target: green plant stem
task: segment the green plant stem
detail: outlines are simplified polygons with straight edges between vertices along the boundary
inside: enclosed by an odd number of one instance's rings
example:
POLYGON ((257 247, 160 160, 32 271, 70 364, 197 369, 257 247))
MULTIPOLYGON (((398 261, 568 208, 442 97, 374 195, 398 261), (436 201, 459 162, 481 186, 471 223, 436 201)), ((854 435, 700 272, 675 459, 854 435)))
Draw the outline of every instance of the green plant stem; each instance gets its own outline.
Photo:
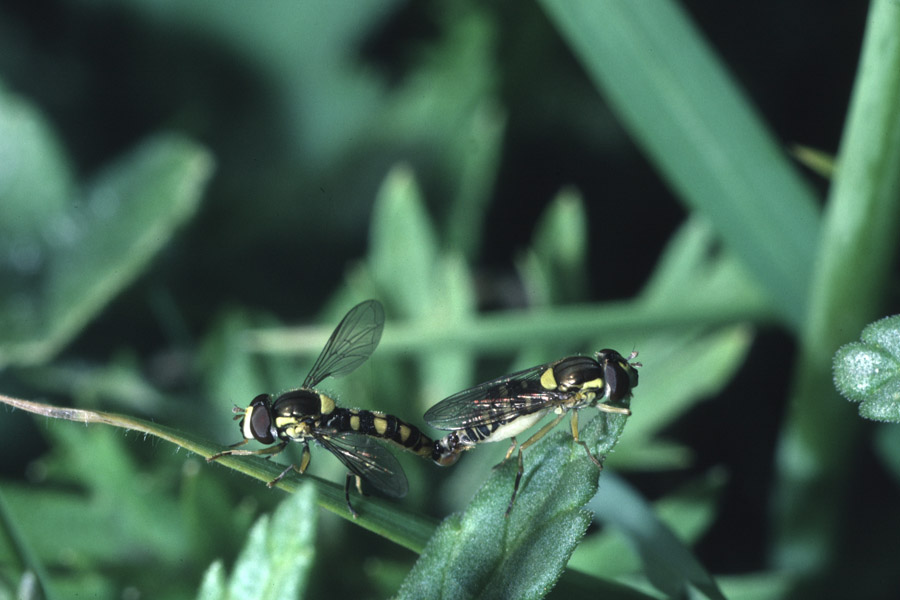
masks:
MULTIPOLYGON (((464 327, 455 321, 429 320, 425 322, 391 323, 386 329, 379 347, 380 356, 432 351, 436 347, 450 347, 488 353, 507 353, 539 339, 549 343, 560 341, 570 344, 624 333, 678 331, 694 327, 710 327, 748 322, 763 323, 776 321, 770 305, 761 298, 735 298, 733 302, 697 297, 674 306, 650 302, 628 302, 541 308, 527 311, 491 313, 472 318, 464 327)), ((329 333, 325 327, 259 329, 248 331, 245 340, 247 350, 263 353, 311 355, 318 353, 329 333)))
POLYGON ((878 314, 896 246, 900 208, 900 12, 900 4, 892 0, 875 0, 871 6, 857 79, 821 234, 818 260, 814 272, 809 311, 800 342, 800 354, 789 411, 778 450, 772 559, 776 567, 808 573, 822 568, 832 552, 841 521, 844 508, 846 474, 858 428, 855 407, 841 400, 832 386, 831 358, 840 345, 856 338, 863 326, 878 314))
MULTIPOLYGON (((374 498, 354 497, 353 501, 360 514, 359 518, 353 519, 347 510, 343 486, 304 473, 301 479, 314 481, 316 485, 318 504, 336 514, 415 552, 421 552, 436 527, 436 520, 409 513, 390 501, 374 498)), ((160 438, 207 458, 223 448, 193 435, 138 418, 106 412, 53 406, 21 399, 0 395, 0 403, 43 416, 89 424, 103 424, 140 432, 160 438)), ((272 481, 284 467, 258 457, 223 456, 215 463, 229 467, 264 482, 272 481)), ((301 481, 293 477, 286 477, 276 486, 289 492, 296 492, 301 481)))

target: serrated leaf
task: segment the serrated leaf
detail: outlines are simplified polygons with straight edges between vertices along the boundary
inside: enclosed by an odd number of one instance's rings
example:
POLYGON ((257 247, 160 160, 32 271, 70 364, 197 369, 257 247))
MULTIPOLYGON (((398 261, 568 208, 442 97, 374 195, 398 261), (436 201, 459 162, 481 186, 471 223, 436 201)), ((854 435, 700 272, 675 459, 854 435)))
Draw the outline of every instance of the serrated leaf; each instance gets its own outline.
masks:
POLYGON ((849 400, 860 403, 859 414, 865 418, 881 421, 900 422, 900 315, 884 318, 868 325, 862 332, 861 341, 843 346, 835 353, 833 367, 835 387, 849 400))
MULTIPOLYGON (((553 587, 590 522, 590 516, 582 507, 596 493, 599 470, 567 431, 558 431, 526 451, 524 458, 525 469, 517 499, 508 517, 504 517, 512 493, 516 470, 515 460, 508 461, 494 471, 462 515, 453 515, 444 521, 430 541, 399 592, 399 598, 541 598, 553 587)), ((580 437, 600 454, 611 451, 623 429, 627 418, 617 415, 600 414, 583 428, 580 437)))
POLYGON ((314 556, 314 541, 317 517, 314 488, 308 483, 300 486, 299 490, 281 503, 273 515, 261 517, 250 531, 247 542, 235 565, 234 572, 228 585, 228 598, 232 600, 291 600, 301 597, 306 584, 314 556))

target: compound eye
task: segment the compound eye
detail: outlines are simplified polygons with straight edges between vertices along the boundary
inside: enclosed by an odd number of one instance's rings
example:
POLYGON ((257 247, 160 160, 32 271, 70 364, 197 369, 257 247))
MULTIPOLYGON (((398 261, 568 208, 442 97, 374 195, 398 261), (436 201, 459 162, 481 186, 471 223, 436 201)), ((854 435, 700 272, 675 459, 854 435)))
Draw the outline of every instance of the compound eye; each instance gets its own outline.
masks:
POLYGON ((256 397, 251 403, 246 412, 241 425, 243 434, 246 439, 252 438, 264 444, 272 444, 275 440, 271 430, 272 422, 269 395, 263 394, 256 397))
POLYGON ((609 391, 609 400, 616 402, 630 395, 631 391, 630 379, 619 364, 614 363, 612 364, 607 364, 605 368, 605 375, 606 381, 609 391))

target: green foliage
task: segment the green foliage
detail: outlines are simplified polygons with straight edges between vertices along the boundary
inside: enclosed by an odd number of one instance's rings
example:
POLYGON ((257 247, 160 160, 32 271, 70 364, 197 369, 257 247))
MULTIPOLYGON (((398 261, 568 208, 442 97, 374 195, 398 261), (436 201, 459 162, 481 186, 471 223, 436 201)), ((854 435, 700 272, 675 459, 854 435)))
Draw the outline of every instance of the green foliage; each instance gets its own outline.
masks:
POLYGON ((305 589, 314 558, 314 543, 317 519, 314 502, 314 489, 311 484, 304 484, 298 491, 283 501, 272 515, 260 517, 250 530, 244 547, 238 557, 231 576, 227 582, 221 561, 214 562, 207 571, 197 597, 200 600, 244 599, 249 600, 288 599, 300 597, 305 589))
POLYGON ((849 64, 858 48, 819 43, 783 19, 790 43, 771 50, 790 67, 777 78, 770 55, 738 45, 701 1, 688 13, 674 0, 642 2, 543 0, 535 4, 460 2, 242 3, 53 2, 49 16, 5 6, 0 15, 0 394, 14 410, 0 411, 0 597, 190 598, 307 597, 497 598, 802 597, 888 596, 896 585, 893 506, 900 490, 897 317, 872 322, 891 298, 900 193, 900 8, 888 0, 873 1, 849 114, 843 115, 849 90, 836 75, 799 111, 776 103, 805 92, 797 74, 849 64), (293 446, 274 460, 248 455, 203 461, 241 438, 230 411, 256 395, 297 387, 340 316, 364 297, 381 299, 388 315, 382 342, 372 358, 349 377, 320 385, 342 406, 385 410, 420 426, 422 413, 439 400, 476 382, 573 354, 613 348, 643 363, 629 418, 582 410, 580 436, 607 459, 600 473, 564 425, 524 452, 524 476, 514 509, 504 518, 517 468, 513 459, 497 467, 507 444, 483 444, 447 470, 397 452, 411 484, 408 499, 353 496, 357 520, 345 508, 342 464, 316 446, 308 473, 264 486, 299 454, 293 446), (830 188, 796 167, 780 140, 792 143, 800 160, 832 176, 830 188), (831 389, 833 381, 874 425, 857 420, 831 389), (856 469, 874 455, 878 468, 856 469))
MULTIPOLYGON (((400 598, 541 598, 552 588, 590 523, 590 514, 581 507, 596 493, 598 469, 564 431, 558 433, 527 454, 527 464, 522 479, 522 488, 509 515, 503 516, 508 506, 516 471, 515 459, 508 460, 496 469, 462 514, 448 517, 437 530, 398 593, 400 598)), ((626 417, 601 414, 582 430, 584 441, 602 455, 612 450, 625 425, 626 417)))
POLYGON ((836 353, 834 359, 834 382, 839 392, 851 401, 860 403, 860 415, 873 420, 892 422, 900 422, 900 316, 891 316, 872 323, 865 328, 861 335, 861 342, 844 345, 836 353))
POLYGON ((0 126, 18 137, 3 136, 9 146, 0 150, 6 156, 16 156, 23 166, 9 165, 12 176, 0 193, 0 222, 17 225, 3 249, 11 262, 4 267, 25 276, 9 278, 0 309, 0 364, 36 364, 51 358, 117 294, 143 271, 154 255, 170 240, 179 226, 194 214, 213 165, 208 152, 180 135, 162 135, 145 141, 135 150, 102 171, 79 193, 74 189, 60 145, 38 113, 24 101, 10 96, 0 88, 0 112, 8 122, 0 126), (37 283, 29 274, 40 271, 43 281, 37 283), (40 156, 40 161, 28 160, 31 155, 40 156))
POLYGON ((814 196, 680 7, 674 2, 642 2, 543 0, 544 5, 594 81, 628 129, 683 201, 710 219, 725 243, 735 252, 773 299, 781 315, 794 327, 799 326, 808 291, 808 267, 814 258, 818 219, 814 196))

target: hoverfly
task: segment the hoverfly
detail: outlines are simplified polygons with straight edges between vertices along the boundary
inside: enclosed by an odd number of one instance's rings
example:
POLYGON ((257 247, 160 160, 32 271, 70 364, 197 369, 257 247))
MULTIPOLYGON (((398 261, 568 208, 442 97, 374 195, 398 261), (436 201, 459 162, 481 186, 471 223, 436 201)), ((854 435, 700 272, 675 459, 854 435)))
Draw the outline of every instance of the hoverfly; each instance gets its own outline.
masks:
POLYGON ((575 356, 527 369, 486 382, 448 397, 429 409, 424 416, 426 422, 434 427, 452 432, 435 442, 432 459, 440 465, 454 464, 461 453, 481 443, 511 439, 512 443, 503 462, 509 459, 518 446, 518 467, 513 493, 506 512, 508 516, 515 501, 523 471, 522 451, 539 440, 562 420, 566 413, 571 411, 571 429, 574 440, 585 449, 589 458, 602 470, 602 464, 578 436, 578 410, 594 405, 602 412, 630 415, 630 408, 614 405, 630 398, 638 382, 637 362, 630 362, 638 355, 634 351, 627 360, 614 350, 606 349, 596 352, 595 357, 575 356), (552 412, 558 415, 522 444, 518 444, 515 437, 552 412))
POLYGON ((335 455, 348 470, 345 486, 345 498, 349 509, 354 518, 358 516, 350 501, 350 483, 355 479, 357 490, 362 494, 362 479, 366 480, 375 488, 388 496, 401 497, 408 492, 408 483, 402 468, 394 456, 372 438, 389 442, 423 457, 432 459, 435 443, 417 428, 391 415, 373 411, 341 408, 328 396, 313 388, 329 376, 340 377, 353 371, 369 358, 379 343, 384 325, 384 310, 377 300, 367 300, 353 307, 335 329, 300 388, 282 393, 273 399, 271 394, 257 395, 246 409, 234 408, 244 440, 206 459, 212 461, 227 455, 262 455, 268 458, 280 454, 290 442, 302 443, 303 448, 299 466, 291 464, 267 485, 272 487, 293 469, 303 475, 310 462, 309 442, 313 441, 335 455), (235 450, 252 439, 270 446, 259 450, 235 450))

